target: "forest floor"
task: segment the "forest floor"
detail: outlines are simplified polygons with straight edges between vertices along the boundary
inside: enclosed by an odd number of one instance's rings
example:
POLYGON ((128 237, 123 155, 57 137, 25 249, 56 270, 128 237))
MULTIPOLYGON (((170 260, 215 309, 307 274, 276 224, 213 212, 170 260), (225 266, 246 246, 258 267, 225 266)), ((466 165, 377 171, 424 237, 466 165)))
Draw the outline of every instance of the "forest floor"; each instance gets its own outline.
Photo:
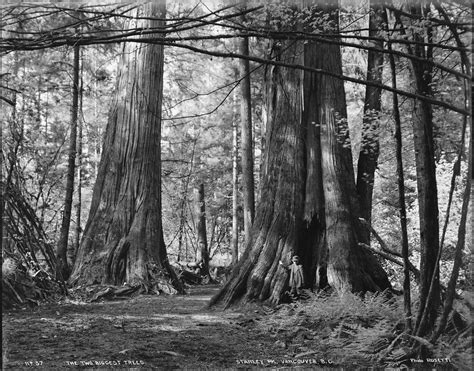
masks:
POLYGON ((259 331, 253 331, 254 323, 264 314, 263 309, 229 310, 225 311, 206 308, 208 301, 217 290, 218 286, 200 286, 189 289, 187 295, 167 296, 140 296, 126 300, 95 303, 79 303, 47 304, 32 308, 18 309, 4 312, 2 324, 3 336, 3 369, 38 369, 103 367, 108 368, 141 368, 184 369, 242 367, 282 362, 285 356, 276 340, 259 331))
MULTIPOLYGON (((387 366, 387 363, 372 362, 396 337, 394 330, 402 318, 400 300, 388 301, 379 295, 363 300, 353 295, 345 298, 328 297, 306 302, 281 305, 278 309, 254 304, 226 310, 208 308, 209 298, 218 291, 219 286, 196 286, 189 289, 187 295, 142 295, 127 299, 91 303, 66 299, 58 304, 42 304, 33 308, 19 308, 3 312, 2 328, 3 332, 2 343, 3 369, 136 369, 239 369, 259 368, 286 369, 295 368, 320 369, 329 367, 355 369, 360 367, 387 366)), ((416 359, 410 366, 419 369, 472 369, 471 337, 463 340, 463 348, 439 350, 435 355, 440 358, 427 363, 416 359)), ((407 352, 401 347, 396 347, 392 353, 407 352)))

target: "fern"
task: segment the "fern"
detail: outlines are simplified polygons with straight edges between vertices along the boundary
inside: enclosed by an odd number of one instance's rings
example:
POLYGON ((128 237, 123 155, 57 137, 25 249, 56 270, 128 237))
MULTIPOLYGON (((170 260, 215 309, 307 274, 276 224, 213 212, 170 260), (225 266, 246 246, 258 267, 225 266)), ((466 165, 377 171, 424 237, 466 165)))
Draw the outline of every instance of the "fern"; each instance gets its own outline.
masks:
POLYGON ((300 349, 307 351, 312 351, 324 358, 332 359, 339 364, 347 366, 356 365, 360 366, 364 365, 369 366, 377 363, 378 352, 388 347, 396 335, 393 330, 403 314, 402 302, 392 299, 388 299, 385 295, 368 294, 363 297, 348 293, 342 296, 334 295, 314 295, 308 300, 302 303, 281 306, 275 314, 264 318, 259 324, 260 328, 264 331, 269 332, 275 337, 283 337, 287 340, 301 328, 311 333, 313 338, 310 344, 301 344, 300 349))
MULTIPOLYGON (((399 367, 410 354, 410 346, 407 342, 409 339, 401 334, 404 315, 402 298, 388 298, 382 294, 367 294, 363 297, 348 293, 342 296, 334 295, 314 295, 307 301, 300 303, 280 306, 277 311, 270 316, 265 316, 258 324, 259 328, 276 339, 283 339, 295 353, 304 352, 313 354, 324 359, 329 359, 346 368, 378 366, 383 367, 390 366, 399 367), (310 340, 295 336, 301 331, 311 334, 310 340)), ((457 332, 455 336, 447 334, 431 350, 437 357, 448 358, 451 364, 444 365, 449 368, 453 366, 458 369, 472 369, 471 351, 472 339, 471 322, 467 328, 457 332)))

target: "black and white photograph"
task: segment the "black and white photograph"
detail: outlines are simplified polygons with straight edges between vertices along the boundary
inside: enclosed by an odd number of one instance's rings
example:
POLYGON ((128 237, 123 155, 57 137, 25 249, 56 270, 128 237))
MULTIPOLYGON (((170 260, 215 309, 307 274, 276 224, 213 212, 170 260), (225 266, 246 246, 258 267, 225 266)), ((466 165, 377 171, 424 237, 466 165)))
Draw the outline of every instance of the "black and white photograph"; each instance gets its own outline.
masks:
POLYGON ((422 370, 473 370, 473 364, 472 149, 472 1, 466 0, 184 0, 125 1, 121 0, 41 1, 3 0, 0 5, 1 236, 2 264, 2 370, 240 370, 355 370, 359 369, 422 370))

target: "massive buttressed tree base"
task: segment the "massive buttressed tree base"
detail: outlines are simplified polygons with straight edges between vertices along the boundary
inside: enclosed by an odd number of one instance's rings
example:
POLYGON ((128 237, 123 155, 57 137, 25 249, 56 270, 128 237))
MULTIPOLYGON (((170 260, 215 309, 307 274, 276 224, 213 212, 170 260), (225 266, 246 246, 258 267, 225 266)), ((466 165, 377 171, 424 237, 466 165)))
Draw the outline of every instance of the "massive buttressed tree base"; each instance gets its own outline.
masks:
MULTIPOLYGON (((103 283, 118 284, 126 283, 152 285, 156 283, 162 289, 172 291, 181 289, 175 274, 169 264, 163 237, 161 214, 161 165, 160 152, 163 79, 163 45, 154 44, 124 43, 120 64, 115 95, 108 121, 101 160, 92 200, 91 208, 70 281, 74 285, 103 283)), ((133 27, 163 27, 166 8, 164 0, 141 5, 137 10, 137 19, 131 21, 133 27)))
MULTIPOLYGON (((284 258, 288 262, 287 256, 297 249, 300 235, 298 229, 302 224, 302 217, 304 186, 304 149, 301 120, 302 95, 298 93, 302 88, 302 77, 299 70, 275 67, 269 70, 267 75, 269 87, 268 101, 267 144, 261 199, 257 209, 251 233, 251 239, 246 242, 246 248, 227 283, 211 302, 217 302, 223 299, 227 304, 243 296, 248 299, 270 300, 278 303, 285 287, 286 277, 279 265, 279 260, 284 258)), ((287 41, 274 46, 275 57, 288 63, 299 63, 302 53, 302 43, 287 41)))
MULTIPOLYGON (((221 303, 227 306, 235 302, 256 300, 277 303, 281 301, 287 286, 288 274, 279 262, 289 265, 292 254, 297 254, 302 257, 307 286, 321 288, 328 284, 338 291, 375 291, 390 288, 388 277, 374 256, 359 247, 359 209, 356 191, 346 116, 346 106, 343 81, 330 76, 300 71, 295 69, 274 66, 267 68, 266 80, 267 88, 267 121, 266 148, 262 179, 261 198, 257 208, 250 240, 246 242, 245 252, 221 291, 212 298, 211 305, 221 303)), ((342 75, 340 45, 286 40, 273 43, 270 57, 285 63, 300 64, 342 75)), ((338 18, 337 7, 312 8, 314 17, 323 15, 326 20, 322 32, 334 33, 338 31, 338 18)), ((287 29, 279 31, 294 31, 303 29, 299 9, 292 7, 294 20, 283 23, 287 29)))

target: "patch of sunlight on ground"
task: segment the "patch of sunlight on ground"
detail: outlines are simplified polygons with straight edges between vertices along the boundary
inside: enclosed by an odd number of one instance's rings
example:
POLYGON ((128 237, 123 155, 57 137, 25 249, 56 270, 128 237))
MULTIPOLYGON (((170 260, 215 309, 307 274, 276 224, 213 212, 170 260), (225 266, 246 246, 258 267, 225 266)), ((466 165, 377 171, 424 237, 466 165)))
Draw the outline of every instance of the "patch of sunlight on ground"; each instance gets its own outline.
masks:
POLYGON ((191 315, 191 319, 196 321, 205 322, 228 322, 227 318, 236 317, 239 315, 237 314, 226 314, 226 318, 223 318, 215 315, 205 314, 194 314, 196 315, 191 315))
POLYGON ((206 302, 210 300, 210 297, 208 296, 195 296, 188 295, 184 296, 177 296, 176 299, 199 301, 206 301, 206 302))

